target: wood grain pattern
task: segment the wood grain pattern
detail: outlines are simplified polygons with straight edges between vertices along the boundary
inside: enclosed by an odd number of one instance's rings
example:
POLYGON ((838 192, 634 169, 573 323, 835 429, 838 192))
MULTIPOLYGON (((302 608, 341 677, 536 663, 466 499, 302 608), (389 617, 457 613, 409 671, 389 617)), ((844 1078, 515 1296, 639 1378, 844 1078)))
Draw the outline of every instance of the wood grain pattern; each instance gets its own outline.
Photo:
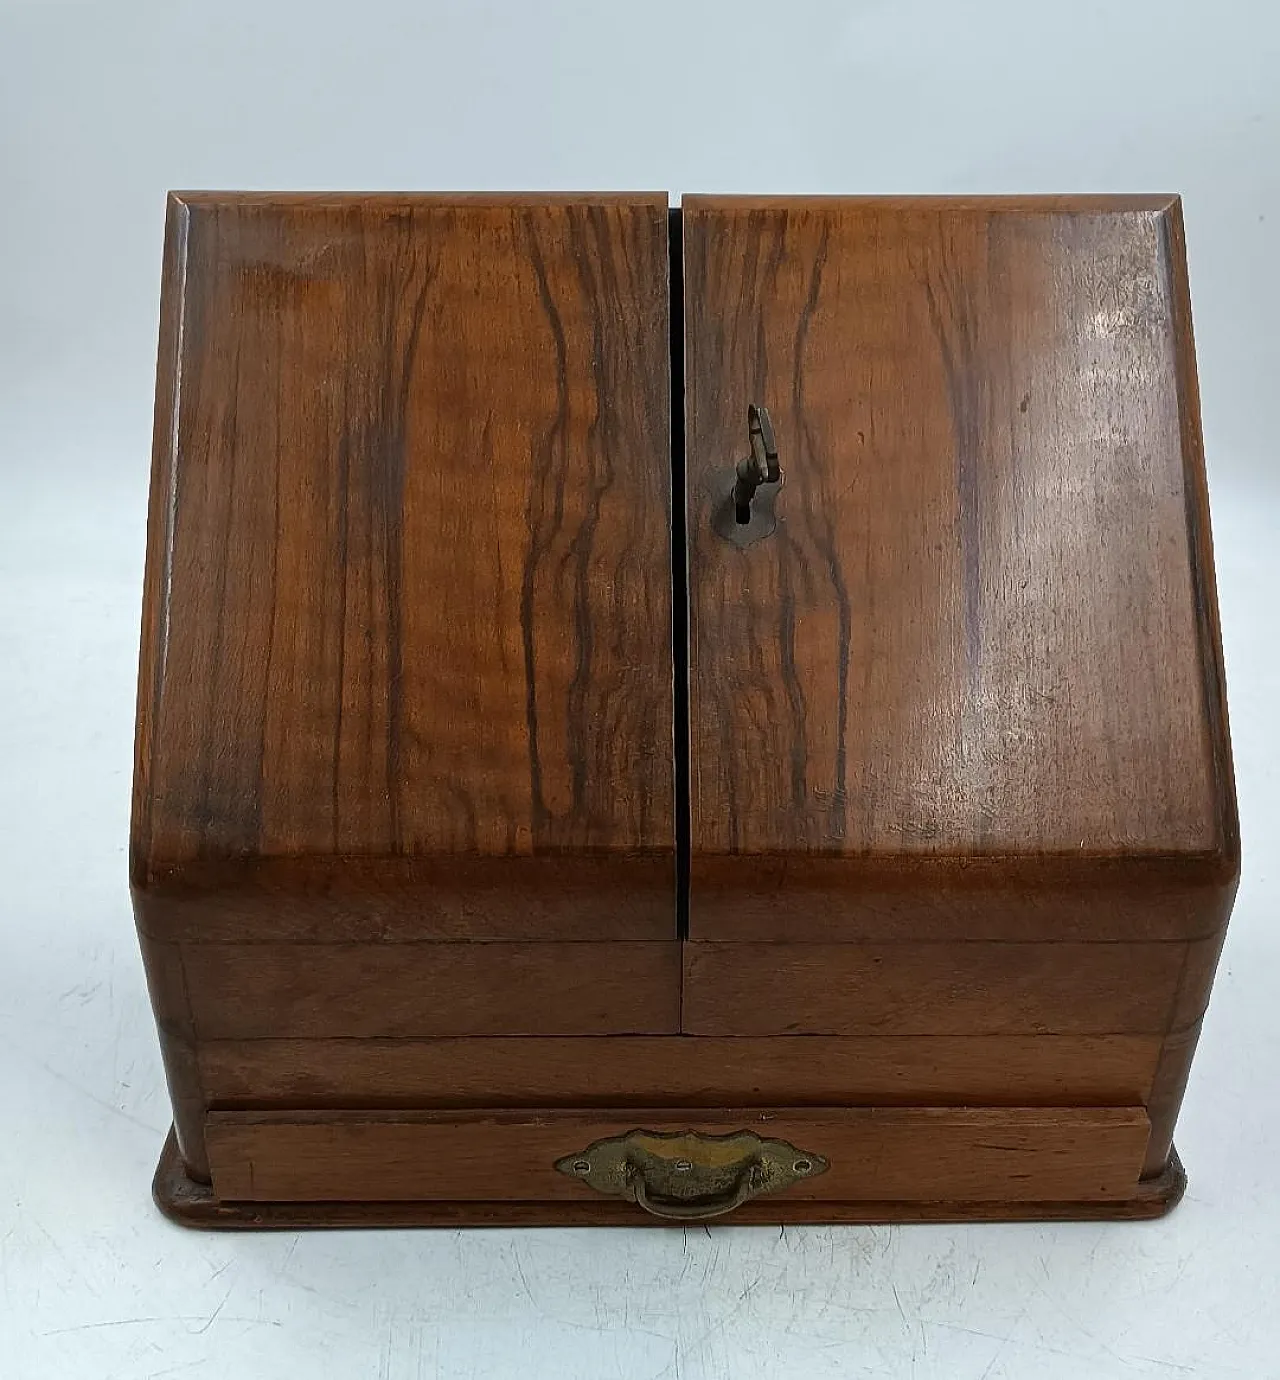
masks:
POLYGON ((612 942, 583 944, 472 942, 468 943, 275 945, 182 945, 182 958, 195 1026, 201 1040, 228 1038, 402 1038, 466 1035, 543 1035, 674 1034, 680 1027, 680 960, 678 944, 612 942))
POLYGON ((209 1113, 207 1132, 215 1192, 231 1201, 468 1200, 588 1201, 598 1194, 553 1169, 555 1159, 638 1126, 659 1131, 697 1129, 720 1134, 744 1128, 786 1139, 831 1161, 828 1172, 772 1195, 778 1201, 929 1201, 1124 1200, 1135 1193, 1149 1129, 1141 1108, 1067 1109, 840 1109, 813 1110, 714 1109, 678 1114, 643 1110, 589 1113, 571 1111, 442 1113, 209 1113))
POLYGON ((692 942, 686 944, 682 1028, 688 1034, 772 1036, 792 1034, 869 1035, 1165 1034, 1178 1014, 1197 1020, 1204 1007, 1182 999, 1184 971, 1195 962, 1199 946, 1176 944, 1080 943, 764 944, 692 942))
MULTIPOLYGON (((691 622, 692 936, 732 938, 738 901, 752 914, 749 936, 828 940, 846 923, 855 937, 878 922, 859 906, 865 866, 869 912, 884 911, 877 883, 898 871, 900 938, 937 922, 937 898, 974 858, 1014 861, 1009 889, 1034 894, 1038 858, 1087 885, 1115 858, 1143 859, 1157 888, 1163 861, 1201 897, 1200 934, 1224 918, 1238 865, 1238 844, 1213 595, 1179 210, 1176 200, 774 200, 685 198, 686 346, 691 622), (712 531, 709 515, 744 445, 747 402, 770 407, 784 472, 775 533, 741 550, 712 531), (762 918, 759 897, 772 884, 786 895, 816 858, 846 860, 845 898, 835 913, 808 906, 762 918), (916 904, 907 893, 921 859, 934 860, 916 904)), ((949 910, 954 924, 984 925, 982 895, 958 889, 949 910)), ((1133 933, 1122 900, 1085 926, 1111 939, 1133 933)))
MULTIPOLYGON (((154 1203, 170 1220, 190 1228, 237 1231, 352 1228, 642 1225, 672 1228, 679 1224, 649 1216, 638 1222, 632 1204, 602 1198, 593 1203, 563 1202, 458 1202, 454 1201, 277 1203, 223 1201, 208 1187, 187 1176, 172 1133, 163 1149, 152 1184, 154 1203)), ((931 1201, 815 1203, 794 1200, 750 1202, 739 1208, 728 1225, 922 1222, 1147 1220, 1162 1216, 1178 1204, 1186 1189, 1186 1175, 1175 1151, 1160 1175, 1140 1179, 1131 1197, 1120 1199, 1071 1202, 1022 1201, 980 1202, 931 1201)))
MULTIPOLYGON (((432 916, 436 884, 449 858, 523 860, 523 886, 556 890, 572 856, 625 858, 632 867, 630 904, 594 915, 594 937, 675 937, 666 198, 251 197, 209 194, 170 201, 140 696, 131 871, 144 924, 163 925, 163 913, 147 913, 149 888, 175 881, 219 887, 226 871, 247 905, 269 915, 282 878, 296 866, 300 889, 340 888, 349 860, 393 860, 383 892, 410 884, 422 915, 432 916)), ((489 937, 534 938, 520 894, 467 909, 454 889, 439 927, 489 937)))
POLYGON ((404 1108, 617 1106, 930 1105, 939 1106, 1142 1105, 1148 1097, 1164 1043, 1159 1035, 1100 1036, 698 1038, 684 1037, 377 1039, 204 1040, 199 1049, 201 1080, 211 1107, 220 1110, 288 1108, 404 1108))

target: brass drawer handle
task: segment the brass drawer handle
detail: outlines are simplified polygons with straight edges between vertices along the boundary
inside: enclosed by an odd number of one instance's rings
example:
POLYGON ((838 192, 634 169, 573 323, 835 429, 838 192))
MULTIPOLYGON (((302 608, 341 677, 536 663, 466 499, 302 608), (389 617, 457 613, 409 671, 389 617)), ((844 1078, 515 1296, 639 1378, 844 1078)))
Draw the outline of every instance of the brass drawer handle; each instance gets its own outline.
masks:
POLYGON ((748 1130, 718 1136, 694 1131, 667 1133, 636 1129, 621 1136, 596 1141, 577 1154, 568 1155, 554 1162, 557 1171, 578 1179, 600 1193, 627 1198, 656 1217, 693 1220, 722 1216, 754 1197, 773 1192, 826 1171, 829 1162, 815 1153, 800 1150, 785 1140, 765 1139, 748 1130))

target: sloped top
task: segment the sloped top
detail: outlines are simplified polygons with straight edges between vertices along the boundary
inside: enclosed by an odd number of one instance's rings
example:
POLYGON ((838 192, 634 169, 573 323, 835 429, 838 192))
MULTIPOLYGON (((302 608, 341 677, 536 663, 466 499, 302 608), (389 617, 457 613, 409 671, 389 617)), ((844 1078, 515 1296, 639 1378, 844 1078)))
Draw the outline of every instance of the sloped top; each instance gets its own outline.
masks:
MULTIPOLYGON (((416 858, 655 857, 670 872, 673 849, 666 197, 242 196, 218 193, 171 198, 166 258, 133 825, 134 882, 282 859, 390 859, 384 885, 401 886, 416 858)), ((674 925, 669 874, 663 888, 667 929, 674 925)))
POLYGON ((783 859, 741 885, 776 888, 784 860, 824 855, 892 868, 949 858, 1071 859, 1203 858, 1208 870, 1230 874, 1238 857, 1181 223, 1177 198, 764 199, 699 197, 685 200, 687 411, 690 515, 692 840, 695 884, 730 885, 734 857, 783 859), (769 407, 783 471, 772 530, 745 544, 715 530, 735 459, 746 451, 747 404, 769 407))

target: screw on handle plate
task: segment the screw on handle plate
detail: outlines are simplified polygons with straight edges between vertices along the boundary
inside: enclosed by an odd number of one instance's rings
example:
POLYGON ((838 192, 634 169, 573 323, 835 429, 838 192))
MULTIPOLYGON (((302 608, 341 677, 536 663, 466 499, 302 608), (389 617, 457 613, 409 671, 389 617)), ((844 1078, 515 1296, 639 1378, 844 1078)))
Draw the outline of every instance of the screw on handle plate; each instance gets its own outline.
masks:
POLYGON ((750 524, 752 517, 751 504, 761 483, 777 484, 782 478, 773 428, 767 408, 753 403, 748 408, 748 430, 751 453, 737 464, 733 498, 736 523, 743 526, 750 524))

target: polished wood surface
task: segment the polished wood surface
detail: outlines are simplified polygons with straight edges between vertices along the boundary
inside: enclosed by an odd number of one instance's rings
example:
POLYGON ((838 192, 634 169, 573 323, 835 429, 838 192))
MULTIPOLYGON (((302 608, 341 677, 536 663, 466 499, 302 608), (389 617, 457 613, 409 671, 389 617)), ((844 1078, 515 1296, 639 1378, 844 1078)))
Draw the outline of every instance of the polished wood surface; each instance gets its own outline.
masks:
POLYGON ((696 1129, 718 1135, 745 1128, 788 1141, 831 1161, 827 1172, 770 1195, 777 1201, 897 1201, 909 1198, 983 1202, 1128 1199, 1136 1189, 1149 1127, 1141 1108, 948 1109, 918 1108, 693 1110, 678 1115, 652 1110, 600 1111, 363 1113, 211 1112, 207 1128, 215 1193, 228 1201, 459 1200, 592 1201, 595 1191, 554 1169, 554 1162, 601 1138, 622 1134, 638 1126, 659 1131, 696 1129))
POLYGON ((1160 1035, 877 1037, 687 1037, 372 1039, 275 1039, 205 1040, 199 1048, 200 1076, 209 1104, 217 1109, 455 1107, 878 1105, 1136 1106, 1146 1102, 1163 1055, 1160 1035))
POLYGON ((572 858, 619 857, 630 867, 628 904, 595 912, 593 938, 675 938, 671 637, 667 210, 665 198, 274 197, 200 194, 173 197, 169 211, 137 748, 132 873, 144 925, 164 922, 147 897, 167 885, 239 887, 241 904, 269 917, 293 870, 300 892, 343 887, 350 859, 364 867, 372 896, 408 887, 426 918, 452 858, 516 863, 504 905, 487 881, 475 908, 447 881, 438 930, 453 935, 537 939, 525 898, 530 890, 559 891, 572 858))
MULTIPOLYGON (((861 867, 871 868, 868 908, 884 911, 878 885, 896 875, 899 934, 937 922, 938 898, 976 857, 1033 865, 1010 878, 1011 891, 1035 893, 1037 858, 1086 881, 1115 858, 1146 860, 1151 886, 1162 887, 1161 860, 1202 892, 1201 933, 1223 919, 1239 860, 1217 633, 1179 209, 1176 199, 1032 200, 772 199, 696 197, 684 199, 686 399, 690 605, 692 880, 689 930, 694 937, 828 939, 863 930, 861 867), (784 476, 773 532, 743 548, 713 530, 713 515, 744 444, 747 403, 770 408, 784 476), (847 860, 845 895, 835 907, 784 907, 814 858, 847 860), (935 860, 914 902, 909 891, 922 859, 935 860), (739 897, 753 917, 744 936, 734 929, 739 897), (773 885, 779 903, 764 920, 760 897, 773 885)), ((1086 926, 1112 938, 1130 925, 1120 901, 1086 926)), ((982 926, 985 904, 961 885, 948 906, 982 926)))
POLYGON ((1200 944, 1050 943, 798 944, 691 942, 684 946, 683 1027, 689 1034, 765 1036, 795 1034, 872 1035, 1163 1034, 1200 1018, 1208 997, 1207 984, 1189 988, 1185 979, 1218 945, 1213 939, 1200 944))
POLYGON ((195 1025, 202 1039, 291 1037, 340 1038, 476 1035, 594 1035, 679 1032, 680 1026, 680 946, 670 943, 593 943, 583 944, 474 942, 403 945, 183 945, 182 964, 195 1025))

